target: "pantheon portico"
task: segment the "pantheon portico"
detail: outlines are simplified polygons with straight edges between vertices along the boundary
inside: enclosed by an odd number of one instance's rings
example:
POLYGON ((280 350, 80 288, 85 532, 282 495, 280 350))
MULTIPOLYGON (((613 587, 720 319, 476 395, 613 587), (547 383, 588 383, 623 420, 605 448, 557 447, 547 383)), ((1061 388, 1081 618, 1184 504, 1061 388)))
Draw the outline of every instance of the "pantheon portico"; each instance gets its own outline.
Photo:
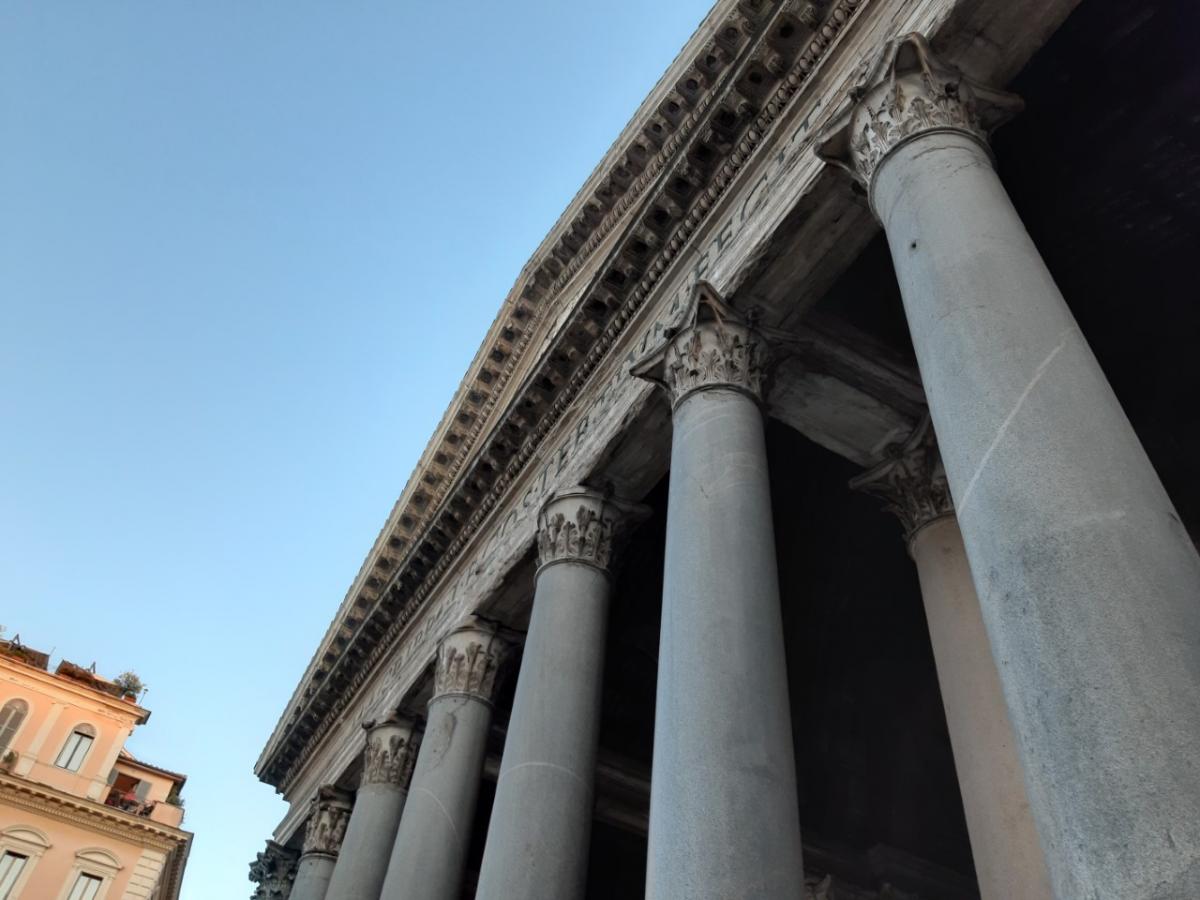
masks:
POLYGON ((742 900, 1196 900, 1200 894, 1200 486, 1193 469, 1200 433, 1193 262, 1200 238, 1200 79, 1191 45, 1200 17, 1181 3, 1107 0, 719 0, 524 268, 269 738, 255 769, 290 805, 250 870, 257 900, 742 900))

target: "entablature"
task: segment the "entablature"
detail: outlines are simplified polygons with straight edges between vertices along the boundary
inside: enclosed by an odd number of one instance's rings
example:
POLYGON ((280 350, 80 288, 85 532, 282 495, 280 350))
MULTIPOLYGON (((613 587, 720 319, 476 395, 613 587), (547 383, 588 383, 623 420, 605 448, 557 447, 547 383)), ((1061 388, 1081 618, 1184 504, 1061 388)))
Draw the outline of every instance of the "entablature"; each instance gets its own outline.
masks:
MULTIPOLYGON (((695 281, 704 277, 741 304, 758 304, 768 321, 797 333, 796 359, 779 382, 810 390, 824 378, 845 384, 847 357, 838 343, 799 319, 826 281, 852 260, 874 229, 863 204, 812 155, 812 137, 849 94, 858 62, 896 33, 923 31, 978 57, 974 67, 1012 73, 1074 3, 1048 3, 1032 23, 997 0, 842 0, 821 4, 785 2, 719 3, 623 135, 671 132, 646 148, 646 160, 609 205, 578 198, 548 238, 555 264, 530 263, 509 299, 270 740, 257 765, 259 777, 287 792, 310 781, 312 755, 363 708, 385 676, 409 685, 450 609, 480 600, 462 552, 471 543, 476 558, 487 553, 538 477, 532 463, 550 464, 583 414, 577 401, 585 387, 593 402, 617 399, 615 421, 626 421, 648 402, 646 388, 621 386, 626 361, 660 339, 695 281), (674 84, 710 45, 721 50, 693 88, 674 84), (573 208, 591 231, 563 231, 573 208), (794 253, 798 235, 810 243, 806 252, 794 253), (436 592, 443 609, 427 612, 436 592), (489 359, 491 377, 475 377, 489 359), (743 36, 719 38, 723 26, 743 36)), ((861 368, 851 392, 873 399, 880 418, 862 435, 828 434, 826 446, 867 465, 914 420, 923 400, 909 378, 876 365, 861 368)), ((348 750, 340 746, 323 754, 321 769, 348 750)), ((616 144, 598 171, 615 162, 616 144)))

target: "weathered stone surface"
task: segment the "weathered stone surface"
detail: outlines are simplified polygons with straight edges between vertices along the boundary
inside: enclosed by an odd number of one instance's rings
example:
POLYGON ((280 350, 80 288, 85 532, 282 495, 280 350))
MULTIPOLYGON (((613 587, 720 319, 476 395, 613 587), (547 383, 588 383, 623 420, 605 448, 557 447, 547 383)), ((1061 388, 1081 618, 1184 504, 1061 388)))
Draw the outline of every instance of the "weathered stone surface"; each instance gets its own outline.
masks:
POLYGON ((381 893, 381 900, 407 900, 419 884, 421 900, 459 900, 469 839, 492 714, 492 701, 499 671, 511 646, 491 627, 471 622, 449 634, 440 646, 435 674, 435 694, 429 705, 427 723, 381 893))
POLYGON ((340 852, 324 900, 378 900, 407 795, 407 790, 416 756, 417 741, 414 721, 406 717, 392 715, 383 720, 364 723, 367 739, 362 777, 340 852))
MULTIPOLYGON (((529 549, 537 506, 552 491, 592 476, 651 402, 647 386, 630 381, 621 360, 644 355, 678 319, 694 284, 702 278, 726 293, 737 291, 739 306, 761 305, 769 323, 806 310, 869 237, 862 210, 811 155, 813 133, 855 78, 858 61, 894 34, 937 27, 961 55, 970 54, 974 75, 1013 71, 1075 3, 1051 0, 1029 10, 996 0, 960 3, 951 22, 946 0, 869 0, 853 21, 842 4, 829 4, 828 13, 842 15, 816 36, 809 60, 783 78, 786 84, 754 120, 756 135, 714 177, 714 186, 674 245, 668 241, 649 276, 632 281, 636 295, 616 315, 621 327, 589 332, 591 344, 579 343, 566 308, 583 308, 593 298, 587 287, 602 284, 635 222, 631 215, 620 221, 547 308, 563 313, 525 321, 516 343, 501 338, 512 321, 502 316, 476 362, 486 363, 493 351, 503 354, 503 389, 487 390, 481 416, 464 429, 449 413, 341 608, 257 766, 262 777, 282 787, 293 806, 276 833, 286 840, 302 824, 307 800, 320 784, 334 780, 363 750, 359 723, 395 706, 419 683, 439 641, 463 616, 480 608, 529 549), (553 402, 554 416, 543 421, 540 409, 522 434, 537 434, 529 460, 501 465, 493 494, 474 516, 469 546, 457 543, 441 558, 419 605, 383 608, 388 580, 402 568, 409 548, 425 526, 415 519, 409 531, 403 523, 418 495, 430 512, 446 509, 441 499, 471 475, 466 463, 437 463, 447 438, 486 437, 499 416, 522 410, 512 385, 526 380, 557 348, 590 360, 553 402), (331 654, 344 662, 345 677, 326 669, 331 654), (806 81, 819 59, 819 80, 806 81), (326 686, 312 693, 319 670, 326 686), (366 642, 381 622, 378 643, 366 642)), ((911 409, 897 413, 883 395, 840 373, 783 359, 777 371, 780 416, 813 439, 865 466, 878 461, 876 453, 911 427, 911 409), (857 419, 846 414, 851 405, 865 412, 857 419)), ((697 51, 737 4, 722 0, 688 52, 697 51)), ((478 389, 474 365, 459 394, 478 389)))
POLYGON ((296 874, 298 854, 275 842, 268 840, 264 851, 257 854, 255 861, 250 864, 249 880, 257 885, 250 900, 288 900, 296 874))
POLYGON ((702 345, 716 356, 706 370, 730 378, 728 384, 707 376, 700 385, 672 365, 673 348, 693 343, 692 329, 716 332, 735 324, 742 336, 741 346, 760 340, 706 287, 696 294, 688 328, 670 337, 671 345, 634 367, 635 373, 654 379, 676 395, 658 673, 648 851, 647 900, 681 897, 703 900, 748 896, 776 898, 795 897, 804 885, 790 715, 762 413, 747 386, 746 367, 720 358, 739 351, 731 341, 705 340, 702 345))
MULTIPOLYGON (((1200 695, 1193 689, 1200 666, 1200 558, 1065 302, 1002 186, 975 129, 920 128, 890 150, 872 169, 872 202, 887 234, 939 444, 1023 764, 1031 804, 1057 897, 1200 897, 1200 785, 1192 758, 1200 732, 1200 695)), ((866 107, 893 87, 887 79, 860 95, 866 107)), ((913 75, 901 68, 895 79, 906 83, 913 75)))

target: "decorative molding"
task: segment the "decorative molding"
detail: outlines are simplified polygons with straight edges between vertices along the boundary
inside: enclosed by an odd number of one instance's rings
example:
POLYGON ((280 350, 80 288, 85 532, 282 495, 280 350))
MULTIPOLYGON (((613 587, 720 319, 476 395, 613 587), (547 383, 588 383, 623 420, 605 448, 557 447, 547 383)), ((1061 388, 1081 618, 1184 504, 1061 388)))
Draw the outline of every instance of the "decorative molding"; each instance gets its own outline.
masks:
POLYGON ((51 819, 70 823, 88 830, 168 851, 190 840, 191 833, 93 801, 77 797, 37 783, 0 774, 0 806, 16 807, 42 814, 51 819))
POLYGON ((265 851, 258 853, 255 860, 249 864, 249 880, 257 885, 251 896, 251 900, 288 900, 296 875, 298 863, 298 853, 268 839, 265 851))
POLYGON ((667 329, 667 342, 633 365, 630 373, 660 385, 669 392, 676 407, 688 396, 698 391, 722 388, 744 393, 761 403, 768 367, 769 355, 765 337, 740 314, 726 303, 711 285, 702 281, 696 284, 685 324, 676 329, 667 329))
POLYGON ((317 854, 336 857, 340 849, 353 805, 350 794, 332 785, 326 785, 321 787, 311 802, 311 813, 307 824, 303 846, 302 855, 317 854))
MULTIPOLYGON (((597 220, 608 231, 624 220, 629 226, 574 301, 573 311, 538 355, 544 361, 507 400, 509 415, 495 419, 491 412, 529 344, 533 324, 523 318, 562 308, 563 293, 579 270, 565 270, 553 281, 536 274, 537 291, 502 309, 496 326, 516 329, 490 352, 499 362, 475 404, 451 405, 426 454, 437 466, 423 458, 275 730, 256 767, 259 777, 286 792, 323 738, 418 613, 441 578, 517 478, 665 274, 829 51, 832 44, 868 0, 839 0, 826 7, 797 0, 748 1, 728 6, 728 20, 716 28, 714 41, 699 48, 696 65, 703 68, 718 59, 719 68, 697 81, 697 92, 675 101, 680 117, 647 166, 641 205, 623 197, 597 220), (455 452, 434 445, 448 434, 455 439, 455 452), (559 357, 570 360, 568 372, 554 368, 559 357), (649 219, 634 221, 634 210, 649 219), (492 425, 485 441, 483 423, 492 425)), ((608 245, 589 235, 586 254, 608 245)), ((485 359, 492 335, 475 360, 485 359)))
POLYGON ((467 695, 491 704, 500 683, 499 676, 511 648, 510 644, 498 636, 496 629, 482 624, 472 623, 452 631, 439 645, 435 670, 434 699, 447 695, 467 695))
POLYGON ((986 147, 989 133, 1024 108, 1022 100, 1015 95, 978 83, 936 56, 923 34, 911 33, 888 42, 879 54, 864 65, 851 95, 851 106, 818 137, 817 156, 850 174, 868 189, 881 162, 896 148, 925 133, 952 131, 967 135, 986 147))
POLYGON ((885 461, 849 481, 850 487, 882 498, 887 501, 887 510, 896 515, 905 530, 905 543, 910 543, 916 532, 934 520, 954 513, 954 507, 930 418, 927 414, 903 443, 887 448, 885 461))
POLYGON ((647 508, 614 500, 602 493, 585 487, 558 492, 538 512, 538 557, 541 568, 553 562, 568 561, 586 563, 607 572, 614 555, 614 547, 622 526, 632 520, 643 518, 648 512, 647 508))
POLYGON ((367 735, 362 778, 362 784, 385 784, 404 789, 409 785, 415 761, 418 744, 415 733, 415 723, 407 718, 393 715, 379 722, 371 721, 362 723, 367 735))

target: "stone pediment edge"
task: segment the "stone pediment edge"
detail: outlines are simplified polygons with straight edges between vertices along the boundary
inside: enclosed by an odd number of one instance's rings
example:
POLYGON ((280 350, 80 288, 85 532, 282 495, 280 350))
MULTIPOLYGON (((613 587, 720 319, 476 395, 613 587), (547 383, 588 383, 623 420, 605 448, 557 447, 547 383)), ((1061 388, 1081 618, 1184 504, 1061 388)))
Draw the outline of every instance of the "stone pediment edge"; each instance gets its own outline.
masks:
MULTIPOLYGON (((491 469, 487 483, 475 482, 478 503, 454 536, 437 528, 439 514, 447 513, 455 499, 444 494, 402 560, 385 566, 385 575, 367 573, 366 586, 377 592, 361 605, 379 608, 394 600, 386 618, 390 620, 365 657, 344 656, 353 646, 343 618, 344 606, 255 768, 260 778, 284 790, 340 712, 395 642, 427 596, 534 452, 679 252, 811 74, 854 15, 869 0, 840 0, 827 7, 791 54, 772 44, 762 29, 814 10, 813 4, 788 1, 759 5, 759 19, 746 17, 743 4, 728 4, 729 12, 755 27, 728 67, 729 77, 717 79, 710 92, 698 97, 677 139, 663 146, 670 151, 636 212, 673 206, 674 219, 642 269, 634 269, 624 292, 608 282, 630 262, 614 250, 606 264, 594 273, 574 312, 579 313, 602 297, 612 298, 593 324, 571 328, 578 315, 564 320, 551 347, 538 357, 549 362, 541 370, 527 369, 520 386, 526 396, 539 385, 551 398, 537 416, 518 425, 519 443, 513 440, 503 453, 488 445, 471 460, 476 468, 459 467, 452 472, 456 489, 469 491, 480 465, 491 469), (730 99, 740 114, 748 116, 724 153, 702 178, 698 177, 686 202, 674 203, 670 196, 671 178, 687 179, 697 171, 688 155, 700 142, 699 135, 714 136, 713 114, 729 112, 730 99), (354 673, 319 704, 304 704, 309 695, 321 693, 311 675, 320 671, 323 655, 331 670, 340 662, 354 673), (556 379, 553 364, 567 345, 569 369, 556 379), (756 98, 745 79, 757 75, 768 87, 756 98), (340 649, 329 644, 340 633, 344 643, 340 649), (295 728, 307 711, 312 721, 295 728), (279 756, 291 744, 290 760, 279 756)), ((656 237, 626 214, 626 237, 637 232, 651 242, 656 237)), ((381 537, 373 551, 385 557, 389 539, 381 537)), ((490 419, 492 438, 507 424, 490 419)), ((511 414, 521 415, 516 403, 505 408, 511 414)), ((575 275, 565 271, 559 289, 575 275)))
POLYGON ((522 287, 528 282, 535 282, 539 264, 551 255, 552 249, 583 209, 610 169, 614 168, 623 148, 645 128, 666 91, 672 78, 685 68, 694 48, 711 37, 712 23, 737 5, 738 0, 718 0, 646 98, 523 267, 451 400, 372 546, 281 716, 256 765, 256 771, 260 768, 328 643, 339 629, 339 624, 388 547, 388 542, 400 526, 401 519, 419 489, 423 475, 437 464, 438 448, 445 443, 458 414, 490 351, 503 336, 506 321, 521 308, 522 287))

